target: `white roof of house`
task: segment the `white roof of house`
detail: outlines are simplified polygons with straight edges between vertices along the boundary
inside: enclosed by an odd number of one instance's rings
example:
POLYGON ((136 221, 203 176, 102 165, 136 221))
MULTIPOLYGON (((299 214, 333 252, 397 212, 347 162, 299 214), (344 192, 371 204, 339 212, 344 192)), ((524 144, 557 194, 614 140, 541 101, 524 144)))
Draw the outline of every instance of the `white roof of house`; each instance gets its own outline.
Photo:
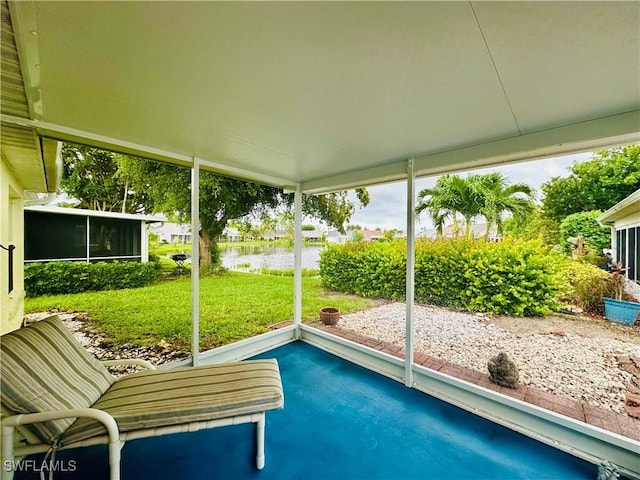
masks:
POLYGON ((609 225, 618 220, 632 214, 640 214, 640 189, 639 189, 600 215, 597 219, 603 225, 609 225))
MULTIPOLYGON (((190 166, 197 162, 203 169, 288 188, 301 184, 303 191, 315 193, 404 179, 410 158, 419 177, 640 141, 640 9, 635 2, 41 2, 8 2, 20 66, 26 100, 6 116, 12 93, 3 91, 3 128, 23 128, 22 142, 42 138, 69 140, 190 166)), ((9 163, 17 168, 21 163, 16 139, 16 148, 3 144, 9 163)))
POLYGON ((145 221, 149 223, 156 222, 163 222, 167 221, 164 217, 145 215, 93 210, 85 209, 60 207, 51 205, 39 205, 35 206, 29 206, 24 208, 25 211, 43 212, 55 214, 76 215, 94 217, 100 217, 117 219, 130 220, 145 221))
POLYGON ((303 239, 304 238, 321 238, 324 233, 325 232, 323 232, 319 230, 303 230, 301 231, 303 239))

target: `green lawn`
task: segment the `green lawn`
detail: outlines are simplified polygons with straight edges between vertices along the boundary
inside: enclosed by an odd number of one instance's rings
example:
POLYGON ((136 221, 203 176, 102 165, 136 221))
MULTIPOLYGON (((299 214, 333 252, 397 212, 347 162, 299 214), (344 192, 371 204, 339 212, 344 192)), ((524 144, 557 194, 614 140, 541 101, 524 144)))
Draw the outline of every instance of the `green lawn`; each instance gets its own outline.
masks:
MULTIPOLYGON (((116 344, 152 345, 163 339, 172 343, 178 348, 189 349, 191 333, 191 283, 188 277, 159 283, 143 288, 27 298, 24 305, 27 313, 56 309, 66 311, 86 311, 108 338, 116 344)), ((293 319, 293 278, 231 272, 218 277, 203 278, 200 282, 200 317, 201 351, 268 331, 271 324, 293 319)), ((305 277, 303 281, 303 319, 316 319, 320 308, 324 306, 334 306, 345 312, 357 310, 373 305, 373 301, 364 298, 332 294, 323 290, 318 278, 305 277)))

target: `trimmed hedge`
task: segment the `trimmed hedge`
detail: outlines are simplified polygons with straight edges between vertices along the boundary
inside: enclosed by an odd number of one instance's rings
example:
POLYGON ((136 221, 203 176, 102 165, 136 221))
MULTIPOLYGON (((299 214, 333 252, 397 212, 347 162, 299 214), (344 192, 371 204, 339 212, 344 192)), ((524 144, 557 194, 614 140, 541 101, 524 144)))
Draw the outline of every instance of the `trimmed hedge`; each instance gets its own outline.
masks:
POLYGON ((152 283, 156 278, 159 266, 155 263, 119 262, 102 262, 96 263, 74 262, 51 262, 47 263, 36 263, 25 265, 24 276, 25 293, 29 298, 43 295, 66 294, 79 293, 85 291, 114 290, 118 289, 142 287, 152 283))
MULTIPOLYGON (((416 242, 415 290, 416 301, 472 311, 478 311, 519 316, 544 315, 557 308, 556 297, 561 287, 561 282, 556 274, 562 261, 560 255, 546 248, 538 241, 523 241, 515 239, 506 239, 498 243, 466 239, 444 240, 429 240, 421 239, 416 242)), ((356 242, 331 246, 321 252, 320 271, 323 286, 335 290, 368 297, 403 300, 405 296, 406 243, 402 240, 385 243, 356 242)))

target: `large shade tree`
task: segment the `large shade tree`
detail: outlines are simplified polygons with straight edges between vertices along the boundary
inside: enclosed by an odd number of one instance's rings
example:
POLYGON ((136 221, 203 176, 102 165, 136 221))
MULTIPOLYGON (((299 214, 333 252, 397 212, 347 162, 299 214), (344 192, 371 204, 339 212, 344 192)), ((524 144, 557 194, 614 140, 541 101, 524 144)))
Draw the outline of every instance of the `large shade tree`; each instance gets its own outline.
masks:
MULTIPOLYGON (((65 178, 71 178, 83 176, 91 178, 100 188, 100 194, 112 202, 103 201, 104 210, 121 211, 124 198, 126 210, 142 213, 164 213, 181 221, 190 221, 191 201, 191 180, 190 169, 164 163, 93 149, 72 145, 66 145, 65 178), (77 158, 93 158, 94 162, 87 162, 80 173, 75 171, 78 165, 77 158)), ((216 239, 222 233, 228 221, 280 207, 291 208, 294 194, 285 194, 281 189, 235 179, 201 170, 199 188, 200 212, 199 224, 200 265, 206 266, 219 261, 216 239)), ((303 212, 307 215, 317 218, 344 233, 344 225, 355 211, 356 205, 348 199, 346 191, 319 196, 303 195, 303 212)), ((74 189, 63 187, 66 193, 81 201, 81 205, 91 209, 97 205, 90 195, 95 188, 74 189)), ((356 193, 360 205, 366 206, 370 200, 366 189, 357 189, 356 193)))
POLYGON ((605 211, 640 188, 640 145, 633 145, 597 152, 590 161, 575 163, 571 168, 571 174, 567 177, 555 177, 541 186, 544 196, 542 204, 544 216, 559 222, 565 217, 574 213, 597 210, 605 211))
POLYGON ((93 210, 108 211, 116 211, 124 213, 141 213, 149 210, 152 205, 150 199, 144 190, 133 191, 129 183, 120 172, 118 161, 111 152, 91 147, 79 145, 63 144, 62 148, 63 172, 61 187, 66 194, 79 202, 75 207, 93 210))

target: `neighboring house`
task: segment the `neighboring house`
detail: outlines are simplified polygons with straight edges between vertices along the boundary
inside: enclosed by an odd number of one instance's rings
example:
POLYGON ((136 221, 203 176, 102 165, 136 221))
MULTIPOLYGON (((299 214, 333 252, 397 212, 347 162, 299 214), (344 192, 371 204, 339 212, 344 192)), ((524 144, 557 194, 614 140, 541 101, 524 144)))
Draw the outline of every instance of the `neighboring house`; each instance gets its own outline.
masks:
POLYGON ((336 243, 340 244, 345 243, 353 239, 352 232, 347 232, 347 234, 342 234, 337 230, 328 230, 326 239, 328 243, 336 243))
MULTIPOLYGON (((187 224, 169 223, 164 223, 163 225, 152 228, 152 232, 158 235, 159 240, 163 242, 178 245, 191 244, 191 225, 187 224)), ((242 237, 237 228, 231 227, 226 227, 221 235, 217 239, 218 242, 242 242, 242 237)))
POLYGON ((148 246, 149 223, 163 222, 162 218, 150 216, 42 205, 24 208, 24 263, 59 261, 77 261, 92 262, 117 260, 147 262, 149 257, 148 246))
POLYGON ((611 228, 611 245, 612 255, 615 261, 620 262, 627 268, 626 275, 629 279, 640 284, 640 189, 621 201, 605 212, 600 215, 597 220, 600 224, 611 228))
POLYGON ((187 224, 182 224, 167 222, 162 223, 164 224, 156 224, 151 227, 151 233, 158 235, 158 239, 162 242, 177 245, 191 244, 191 226, 187 224))
MULTIPOLYGON (((377 230, 358 229, 360 230, 349 230, 345 236, 336 230, 330 230, 327 234, 326 240, 330 243, 345 243, 354 240, 354 237, 359 237, 360 233, 362 236, 362 241, 374 242, 386 238, 383 230, 375 229, 377 230)), ((406 238, 406 232, 399 232, 392 237, 394 238, 406 238)))
MULTIPOLYGON (((267 231, 263 238, 267 240, 273 241, 278 240, 292 238, 294 232, 289 232, 288 231, 281 229, 267 231)), ((324 232, 317 230, 302 230, 302 237, 303 241, 313 242, 316 241, 322 241, 322 239, 324 232)))
POLYGON ((380 230, 371 230, 363 229, 361 231, 363 238, 364 241, 377 241, 383 238, 385 238, 384 231, 380 230))
POLYGON ((416 237, 419 238, 428 238, 432 239, 436 238, 437 234, 437 229, 433 228, 426 228, 417 232, 416 237))
POLYGON ((223 231, 222 235, 220 235, 218 241, 221 242, 242 242, 242 237, 238 229, 233 227, 226 227, 223 231))
POLYGON ((265 241, 266 240, 271 240, 271 241, 289 238, 290 236, 285 230, 281 229, 276 229, 278 230, 271 230, 267 232, 264 236, 265 241))
POLYGON ((303 241, 312 242, 321 242, 323 239, 324 232, 323 232, 319 230, 304 230, 301 232, 303 241))

